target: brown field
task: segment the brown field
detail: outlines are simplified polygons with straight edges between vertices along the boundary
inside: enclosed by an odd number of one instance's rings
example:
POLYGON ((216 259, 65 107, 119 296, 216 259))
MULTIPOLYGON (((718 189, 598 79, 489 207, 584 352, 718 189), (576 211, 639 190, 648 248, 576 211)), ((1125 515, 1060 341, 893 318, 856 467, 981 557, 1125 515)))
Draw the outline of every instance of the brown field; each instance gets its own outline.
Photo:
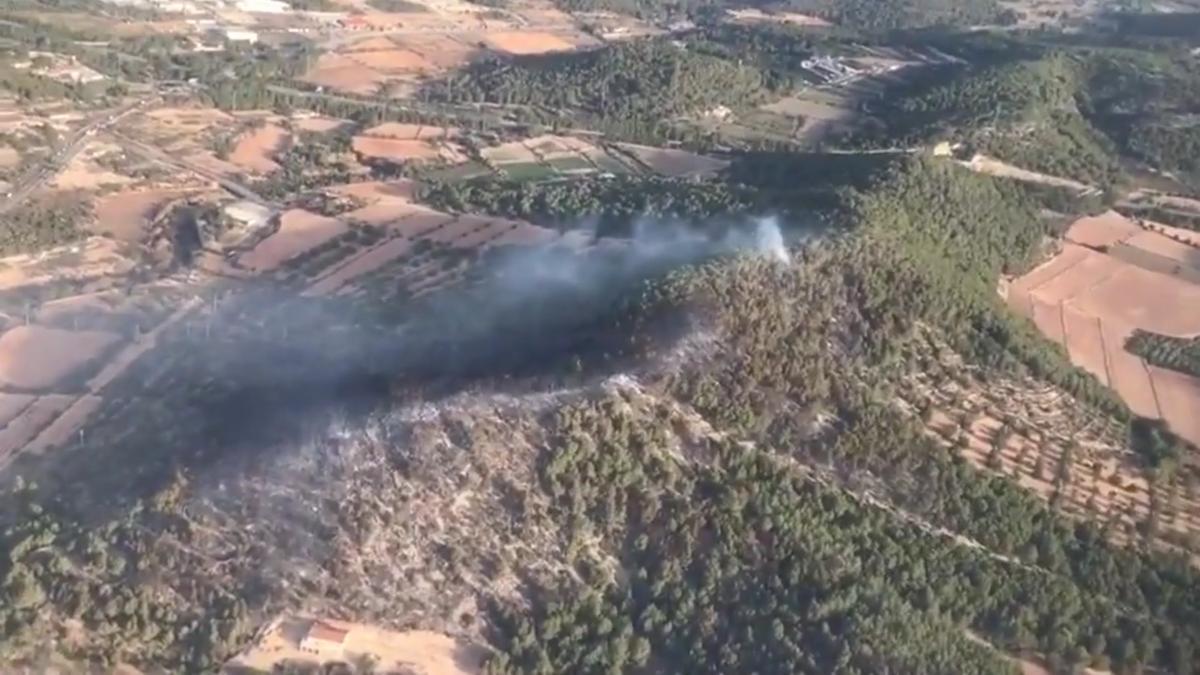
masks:
POLYGON ((558 233, 552 230, 527 223, 521 223, 515 228, 507 230, 491 242, 491 246, 516 245, 535 245, 544 244, 554 240, 559 237, 558 233))
POLYGON ((0 392, 0 428, 6 425, 28 407, 36 398, 35 395, 6 393, 0 392))
POLYGON ((336 54, 323 54, 309 72, 304 75, 303 80, 312 84, 360 94, 375 94, 379 84, 388 81, 384 74, 366 67, 361 63, 348 56, 336 54))
POLYGON ((384 225, 417 214, 427 212, 427 210, 406 201, 398 199, 382 199, 359 209, 342 214, 340 217, 348 221, 354 221, 377 225, 384 225))
POLYGON ((104 187, 125 185, 134 182, 133 178, 113 172, 86 158, 80 156, 73 159, 51 180, 50 185, 53 189, 64 190, 96 190, 104 187))
POLYGON ((388 240, 344 262, 320 278, 305 291, 305 295, 326 295, 336 290, 352 280, 380 268, 409 251, 413 244, 412 240, 400 237, 388 240))
POLYGON ((54 447, 61 447, 74 441, 76 437, 76 433, 93 413, 100 408, 104 400, 98 396, 84 395, 75 400, 70 406, 59 415, 34 438, 29 441, 24 450, 29 452, 38 453, 54 447))
POLYGON ((346 120, 318 115, 312 116, 299 117, 292 122, 295 128, 301 131, 316 133, 327 133, 338 129, 350 123, 346 120))
POLYGON ((728 162, 681 150, 651 147, 625 143, 618 146, 629 152, 652 170, 663 175, 674 177, 711 175, 728 166, 728 162))
POLYGON ((1101 332, 1107 359, 1108 373, 1111 378, 1110 386, 1119 393, 1128 406, 1137 414, 1149 418, 1158 418, 1163 416, 1158 403, 1147 365, 1141 358, 1124 349, 1125 342, 1134 331, 1133 327, 1121 325, 1112 321, 1101 321, 1101 332))
POLYGON ((1099 319, 1090 313, 1081 312, 1068 304, 1062 307, 1063 321, 1065 328, 1065 341, 1072 362, 1091 373, 1107 385, 1111 385, 1106 353, 1099 319))
POLYGON ((15 149, 9 146, 0 146, 0 169, 11 169, 19 165, 21 157, 19 152, 15 149))
POLYGON ((338 195, 371 202, 383 200, 403 200, 408 201, 413 198, 417 183, 409 180, 402 179, 394 181, 370 181, 343 185, 327 188, 328 192, 338 195))
POLYGON ((1194 442, 1200 438, 1200 380, 1153 367, 1124 349, 1125 340, 1136 329, 1177 337, 1200 336, 1200 286, 1192 266, 1200 252, 1110 212, 1097 217, 1081 219, 1067 231, 1068 241, 1057 256, 1007 286, 1008 305, 1030 318, 1044 335, 1065 345, 1072 362, 1114 389, 1137 415, 1165 419, 1174 431, 1194 442), (1111 252, 1106 254, 1080 244, 1111 252))
POLYGON ((146 228, 168 202, 188 194, 188 191, 158 190, 131 190, 115 193, 99 198, 94 207, 96 219, 91 229, 95 233, 113 237, 119 240, 133 242, 141 242, 146 234, 146 228))
POLYGON ((1121 242, 1132 247, 1160 256, 1180 265, 1200 270, 1200 247, 1173 240, 1162 234, 1150 231, 1140 231, 1121 242))
POLYGON ((1072 224, 1065 235, 1066 239, 1077 244, 1094 248, 1106 247, 1143 232, 1142 228, 1132 221, 1111 210, 1097 216, 1081 218, 1072 224))
POLYGON ((451 225, 456 219, 455 217, 444 213, 423 208, 420 212, 389 224, 389 230, 409 239, 431 238, 430 235, 451 225))
POLYGON ((30 325, 17 327, 6 332, 0 337, 0 381, 7 385, 24 389, 48 389, 77 373, 122 340, 121 336, 113 333, 94 331, 71 331, 30 325))
POLYGON ((435 65, 421 54, 411 50, 395 48, 383 51, 355 52, 348 57, 366 67, 382 73, 423 74, 431 72, 435 69, 435 65))
POLYGON ((281 168, 271 159, 278 153, 285 149, 291 139, 289 132, 281 127, 273 124, 267 124, 239 138, 229 157, 229 161, 236 166, 259 173, 270 173, 281 168))
POLYGON ((1175 371, 1148 365, 1162 411, 1163 418, 1167 420, 1172 430, 1195 445, 1200 446, 1200 379, 1175 371))
POLYGON ((1144 221, 1148 229, 1161 233, 1173 240, 1185 242, 1191 245, 1200 247, 1200 231, 1194 231, 1176 227, 1151 221, 1144 221))
POLYGON ((366 655, 373 659, 377 672, 410 672, 425 675, 475 675, 481 672, 482 663, 488 652, 484 648, 462 642, 443 634, 423 630, 391 631, 371 625, 350 623, 342 621, 322 620, 326 624, 348 631, 343 646, 343 654, 313 654, 299 650, 300 642, 314 620, 305 618, 288 618, 273 623, 251 647, 230 661, 229 667, 271 672, 275 665, 288 660, 316 664, 329 660, 340 660, 366 655))
POLYGON ((385 51, 397 48, 397 43, 385 36, 372 36, 354 43, 342 49, 343 53, 351 53, 375 51, 385 51))
POLYGON ((1040 331, 1053 341, 1063 344, 1065 338, 1061 305, 1048 303, 1035 299, 1031 304, 1032 319, 1040 331))
MULTIPOLYGON (((1050 303, 1055 303, 1073 299, 1086 290, 1118 274, 1126 266, 1115 258, 1083 248, 1084 255, 1073 265, 1029 290, 1035 298, 1050 303)), ((1076 245, 1068 243, 1065 248, 1069 249, 1076 245)))
POLYGON ((1125 263, 1119 271, 1076 296, 1073 303, 1083 311, 1107 320, 1111 319, 1152 332, 1179 337, 1200 336, 1200 312, 1195 311, 1200 305, 1200 285, 1189 283, 1178 278, 1148 271, 1125 263))
POLYGON ((28 406, 24 412, 0 429, 0 467, 8 462, 57 417, 75 401, 75 396, 52 394, 39 397, 28 406))
POLYGON ((291 209, 280 216, 279 229, 240 257, 239 262, 242 266, 260 272, 274 269, 284 262, 348 230, 344 222, 299 209, 291 209))
POLYGON ((387 122, 363 131, 362 135, 372 137, 387 138, 407 140, 423 140, 443 138, 452 138, 459 135, 459 129, 452 127, 442 127, 427 125, 392 122, 387 122))
POLYGON ((424 160, 435 159, 440 156, 439 149, 429 141, 380 138, 364 136, 355 136, 352 142, 353 151, 365 157, 389 160, 389 161, 424 160))
POLYGON ((488 34, 484 41, 489 48, 506 53, 517 55, 540 54, 559 51, 565 51, 574 49, 575 45, 559 36, 542 32, 510 31, 512 32, 497 32, 488 34))

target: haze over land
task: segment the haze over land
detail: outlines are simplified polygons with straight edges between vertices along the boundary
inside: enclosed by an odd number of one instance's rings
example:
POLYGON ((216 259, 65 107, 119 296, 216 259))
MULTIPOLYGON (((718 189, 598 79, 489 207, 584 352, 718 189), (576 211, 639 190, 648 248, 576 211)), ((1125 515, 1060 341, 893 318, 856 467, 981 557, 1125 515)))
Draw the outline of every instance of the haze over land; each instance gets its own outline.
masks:
POLYGON ((1200 666, 1200 162, 1200 5, 1024 0, 794 0, 773 4, 604 0, 68 0, 17 0, 0 9, 0 602, 0 672, 197 673, 1192 673, 1200 666))

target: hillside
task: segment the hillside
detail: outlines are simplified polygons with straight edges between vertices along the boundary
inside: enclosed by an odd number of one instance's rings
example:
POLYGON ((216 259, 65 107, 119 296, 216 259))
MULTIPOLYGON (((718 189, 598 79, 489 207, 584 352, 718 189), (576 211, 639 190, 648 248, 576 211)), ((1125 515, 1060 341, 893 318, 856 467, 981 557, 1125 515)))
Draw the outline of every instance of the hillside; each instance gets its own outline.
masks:
POLYGON ((664 39, 613 44, 601 49, 569 55, 552 55, 516 58, 511 62, 484 62, 432 87, 428 95, 441 100, 486 102, 530 107, 551 112, 551 116, 574 112, 604 127, 644 127, 665 124, 679 115, 701 113, 721 105, 736 106, 751 104, 762 98, 773 85, 763 72, 749 66, 677 46, 664 39))

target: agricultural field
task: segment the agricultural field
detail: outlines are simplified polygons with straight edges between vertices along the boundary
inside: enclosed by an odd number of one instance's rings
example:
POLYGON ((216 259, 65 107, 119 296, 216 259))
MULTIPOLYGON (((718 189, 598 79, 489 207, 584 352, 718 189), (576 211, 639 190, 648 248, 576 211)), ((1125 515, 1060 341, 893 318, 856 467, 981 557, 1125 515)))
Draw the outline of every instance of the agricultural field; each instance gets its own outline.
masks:
POLYGON ((1072 361, 1115 390, 1136 413, 1149 418, 1163 418, 1176 433, 1193 443, 1200 444, 1200 424, 1192 411, 1200 408, 1200 380, 1168 371, 1127 350, 1127 343, 1138 331, 1179 339, 1200 337, 1200 315, 1188 308, 1200 307, 1200 247, 1171 238, 1151 225, 1144 225, 1111 211, 1099 216, 1080 219, 1067 230, 1062 250, 1049 261, 1008 285, 1006 298, 1013 308, 1033 320, 1044 335, 1062 344, 1072 361))

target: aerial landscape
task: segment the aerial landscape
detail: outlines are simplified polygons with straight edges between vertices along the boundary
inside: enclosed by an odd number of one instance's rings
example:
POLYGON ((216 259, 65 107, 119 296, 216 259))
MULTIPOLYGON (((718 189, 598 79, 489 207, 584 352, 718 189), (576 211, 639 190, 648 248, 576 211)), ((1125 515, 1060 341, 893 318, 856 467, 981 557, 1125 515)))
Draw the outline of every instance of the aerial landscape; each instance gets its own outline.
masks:
POLYGON ((10 0, 0 4, 0 673, 379 673, 442 675, 884 673, 1200 673, 1200 1, 1179 0, 10 0))

